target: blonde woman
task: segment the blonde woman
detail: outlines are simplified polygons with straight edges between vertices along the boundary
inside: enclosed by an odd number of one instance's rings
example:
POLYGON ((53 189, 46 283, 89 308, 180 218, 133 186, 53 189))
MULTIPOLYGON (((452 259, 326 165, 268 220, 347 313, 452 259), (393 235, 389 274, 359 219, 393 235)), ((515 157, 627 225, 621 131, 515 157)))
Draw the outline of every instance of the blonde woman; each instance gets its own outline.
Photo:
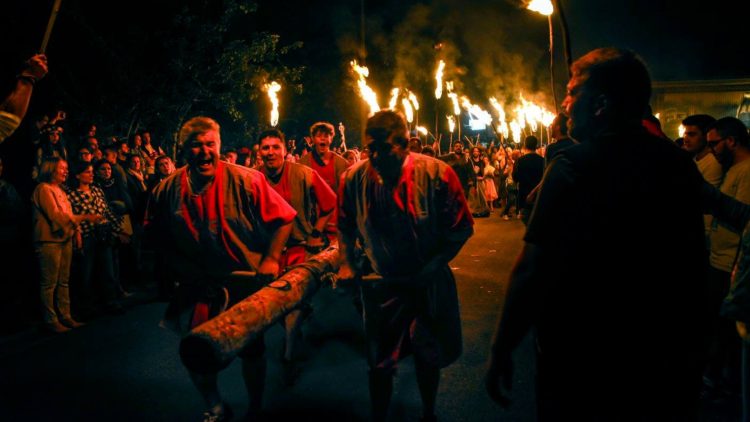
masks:
POLYGON ((75 215, 63 187, 68 174, 68 163, 60 157, 53 157, 44 160, 41 164, 38 179, 40 183, 32 194, 33 212, 33 235, 34 247, 40 270, 41 297, 45 327, 53 332, 61 333, 80 326, 71 316, 70 310, 69 285, 68 286, 74 239, 81 242, 78 226, 82 221, 97 222, 102 220, 101 215, 89 214, 75 215))

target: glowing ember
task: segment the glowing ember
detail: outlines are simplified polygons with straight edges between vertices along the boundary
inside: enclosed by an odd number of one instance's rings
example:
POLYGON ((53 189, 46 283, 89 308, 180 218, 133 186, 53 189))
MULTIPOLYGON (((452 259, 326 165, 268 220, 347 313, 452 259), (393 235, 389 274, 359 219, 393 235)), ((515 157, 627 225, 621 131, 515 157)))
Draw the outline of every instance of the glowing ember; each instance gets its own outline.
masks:
POLYGON ((275 81, 273 81, 269 84, 265 84, 264 87, 266 91, 272 105, 272 109, 270 113, 270 124, 273 128, 278 124, 279 116, 279 102, 277 94, 281 89, 281 85, 275 81))
POLYGON ((528 4, 527 9, 541 14, 547 16, 551 15, 554 11, 553 5, 550 0, 533 0, 528 4))
POLYGON ((443 87, 443 73, 445 66, 445 62, 442 60, 440 60, 438 66, 435 76, 436 83, 435 96, 436 99, 440 99, 442 97, 443 87))
POLYGON ((369 116, 371 116, 381 109, 377 100, 377 94, 366 84, 366 79, 369 75, 369 71, 367 67, 358 65, 355 59, 350 62, 352 68, 358 75, 358 80, 359 94, 368 104, 370 108, 369 116))

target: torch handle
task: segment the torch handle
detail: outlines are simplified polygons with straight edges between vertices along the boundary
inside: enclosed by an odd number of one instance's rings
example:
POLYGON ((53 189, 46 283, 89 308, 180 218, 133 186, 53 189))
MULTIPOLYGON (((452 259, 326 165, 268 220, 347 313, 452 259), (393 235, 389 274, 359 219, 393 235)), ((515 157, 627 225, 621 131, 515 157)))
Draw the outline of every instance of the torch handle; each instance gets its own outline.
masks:
POLYGON ((46 50, 57 15, 59 13, 61 2, 61 0, 55 0, 53 6, 51 14, 49 18, 48 23, 46 30, 39 53, 41 54, 45 54, 46 50))

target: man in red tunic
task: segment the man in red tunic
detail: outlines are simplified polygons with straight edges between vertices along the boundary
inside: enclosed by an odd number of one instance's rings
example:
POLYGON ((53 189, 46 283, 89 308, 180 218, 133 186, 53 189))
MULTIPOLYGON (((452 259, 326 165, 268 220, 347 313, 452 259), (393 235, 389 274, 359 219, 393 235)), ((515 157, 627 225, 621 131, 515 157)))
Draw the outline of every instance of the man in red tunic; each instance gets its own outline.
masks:
POLYGON ((343 282, 357 278, 362 270, 355 265, 354 242, 359 241, 374 270, 383 280, 362 283, 366 337, 368 344, 369 380, 373 419, 377 421, 385 420, 392 391, 392 380, 398 361, 413 352, 417 380, 422 398, 423 420, 435 420, 434 410, 441 368, 455 361, 461 353, 462 345, 459 309, 455 281, 448 265, 473 233, 473 221, 458 177, 448 164, 434 158, 408 152, 408 127, 403 116, 391 110, 384 110, 377 113, 367 121, 366 142, 371 159, 354 164, 343 176, 339 193, 339 239, 342 257, 339 279, 343 282))
MULTIPOLYGON (((154 189, 149 206, 147 226, 161 246, 171 272, 179 282, 174 297, 167 310, 163 325, 185 332, 215 316, 277 277, 280 269, 281 252, 289 236, 296 213, 267 183, 259 171, 219 161, 221 142, 219 125, 208 117, 195 117, 184 124, 180 132, 180 146, 187 165, 177 170, 154 189), (259 277, 248 282, 227 279, 233 271, 256 270, 259 277)), ((264 344, 261 336, 240 352, 243 363, 243 374, 250 399, 248 416, 255 416, 261 409, 265 373, 264 344)), ((217 371, 201 373, 190 371, 190 377, 210 408, 204 414, 205 420, 216 421, 230 420, 233 414, 218 394, 217 371)))
MULTIPOLYGON (((330 150, 330 148, 334 135, 334 126, 326 122, 317 122, 311 126, 310 133, 313 143, 313 147, 312 151, 301 158, 300 163, 309 167, 316 171, 327 184, 337 193, 341 174, 348 168, 348 163, 344 158, 330 150)), ((336 237, 336 217, 330 219, 326 228, 325 233, 332 242, 336 237)))
MULTIPOLYGON (((323 232, 336 207, 336 194, 315 170, 303 165, 286 161, 286 144, 284 135, 280 130, 272 129, 261 133, 258 138, 263 165, 261 169, 271 187, 297 212, 293 225, 292 231, 280 261, 281 269, 305 262, 309 251, 314 252, 318 251, 325 245, 323 232)), ((285 317, 286 339, 286 346, 283 360, 287 382, 292 382, 295 375, 293 360, 293 353, 300 334, 300 309, 291 312, 285 317)), ((303 307, 310 307, 304 303, 303 307)))

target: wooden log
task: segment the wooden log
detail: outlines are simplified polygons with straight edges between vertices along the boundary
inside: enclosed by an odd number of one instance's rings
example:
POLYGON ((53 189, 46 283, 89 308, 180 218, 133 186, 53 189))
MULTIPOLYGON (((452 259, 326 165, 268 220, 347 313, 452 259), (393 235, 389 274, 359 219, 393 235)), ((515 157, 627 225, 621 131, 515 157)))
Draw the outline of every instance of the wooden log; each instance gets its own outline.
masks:
POLYGON ((321 252, 313 256, 306 262, 289 270, 274 281, 219 315, 194 328, 189 334, 182 339, 180 346, 180 354, 183 364, 189 369, 197 372, 216 371, 228 366, 238 353, 250 342, 296 307, 301 301, 314 295, 321 283, 321 276, 328 273, 334 273, 338 270, 339 262, 338 246, 334 244, 321 252))

